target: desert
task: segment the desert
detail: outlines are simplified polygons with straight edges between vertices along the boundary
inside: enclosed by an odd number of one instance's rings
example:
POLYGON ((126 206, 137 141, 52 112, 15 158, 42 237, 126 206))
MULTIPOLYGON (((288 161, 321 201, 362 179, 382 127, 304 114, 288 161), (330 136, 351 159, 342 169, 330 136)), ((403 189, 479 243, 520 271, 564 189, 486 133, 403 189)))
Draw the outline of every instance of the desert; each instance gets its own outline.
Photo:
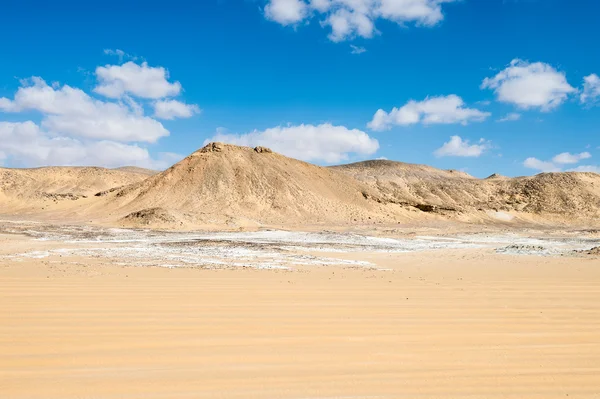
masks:
POLYGON ((2 0, 0 8, 0 399, 600 399, 600 58, 597 54, 600 0, 186 0, 148 1, 2 0))
POLYGON ((163 172, 93 168, 45 168, 33 170, 3 170, 2 213, 0 220, 0 385, 5 398, 147 397, 242 398, 398 398, 402 397, 473 398, 588 398, 598 396, 600 304, 600 230, 597 225, 599 175, 591 173, 548 174, 531 177, 477 179, 469 175, 423 166, 381 161, 324 168, 288 158, 264 149, 211 143, 163 172))

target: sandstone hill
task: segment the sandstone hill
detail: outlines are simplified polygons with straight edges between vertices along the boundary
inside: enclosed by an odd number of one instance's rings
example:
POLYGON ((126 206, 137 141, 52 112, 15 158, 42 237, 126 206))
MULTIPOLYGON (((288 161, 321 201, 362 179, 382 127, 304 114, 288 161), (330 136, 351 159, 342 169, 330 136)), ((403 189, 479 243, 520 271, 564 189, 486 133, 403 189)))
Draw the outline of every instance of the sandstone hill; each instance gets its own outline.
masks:
POLYGON ((463 172, 383 160, 369 161, 331 167, 321 167, 283 156, 263 147, 253 148, 211 143, 161 173, 128 167, 119 169, 55 167, 32 169, 0 169, 0 214, 19 212, 50 218, 131 226, 176 228, 284 226, 337 226, 410 223, 415 224, 447 220, 471 223, 504 223, 600 224, 600 175, 593 173, 545 173, 530 177, 509 178, 498 174, 480 180, 463 172))
POLYGON ((387 206, 367 198, 378 196, 368 186, 332 169, 321 167, 283 156, 263 147, 251 148, 215 143, 211 143, 165 171, 143 181, 103 195, 110 207, 132 211, 124 220, 145 225, 147 217, 167 222, 175 220, 204 224, 229 225, 283 224, 358 223, 394 221, 407 211, 396 205, 387 206))
POLYGON ((96 192, 116 187, 125 186, 145 179, 149 176, 143 169, 137 170, 114 170, 96 167, 42 167, 44 168, 20 169, 0 168, 0 207, 6 210, 25 209, 42 209, 49 203, 61 201, 75 201, 82 198, 93 196, 96 192))
POLYGON ((509 178, 496 174, 484 179, 477 179, 470 176, 437 169, 428 166, 407 164, 397 162, 376 160, 332 167, 332 168, 368 185, 380 194, 384 201, 413 205, 429 211, 472 213, 479 211, 504 211, 550 217, 563 217, 567 219, 593 219, 600 217, 600 175, 593 173, 544 173, 529 177, 509 178))

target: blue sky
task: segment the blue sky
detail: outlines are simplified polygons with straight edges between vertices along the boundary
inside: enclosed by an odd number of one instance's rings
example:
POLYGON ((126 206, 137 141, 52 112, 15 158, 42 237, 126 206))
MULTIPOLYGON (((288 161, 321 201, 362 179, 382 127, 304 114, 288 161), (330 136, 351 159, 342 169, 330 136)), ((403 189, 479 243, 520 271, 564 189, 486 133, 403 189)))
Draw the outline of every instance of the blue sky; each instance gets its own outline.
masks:
POLYGON ((200 2, 178 1, 102 1, 102 8, 89 2, 5 0, 0 18, 2 61, 0 65, 0 164, 7 166, 76 165, 97 164, 111 167, 126 164, 162 168, 197 149, 208 140, 217 139, 244 145, 267 145, 288 155, 323 165, 383 157, 388 159, 464 170, 480 178, 495 172, 511 176, 561 170, 597 170, 600 165, 599 133, 600 61, 596 48, 600 3, 590 0, 353 0, 205 0, 200 2))

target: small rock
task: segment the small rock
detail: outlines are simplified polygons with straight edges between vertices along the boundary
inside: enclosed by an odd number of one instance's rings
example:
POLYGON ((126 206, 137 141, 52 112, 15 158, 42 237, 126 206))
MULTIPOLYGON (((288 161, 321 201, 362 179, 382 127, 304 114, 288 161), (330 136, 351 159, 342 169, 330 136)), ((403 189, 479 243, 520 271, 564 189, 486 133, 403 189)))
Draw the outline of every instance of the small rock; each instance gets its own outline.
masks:
POLYGON ((224 144, 219 142, 213 142, 208 144, 200 150, 204 153, 211 152, 222 152, 224 148, 224 144))
POLYGON ((258 146, 254 148, 254 151, 258 153, 272 153, 272 150, 269 148, 261 146, 258 146))

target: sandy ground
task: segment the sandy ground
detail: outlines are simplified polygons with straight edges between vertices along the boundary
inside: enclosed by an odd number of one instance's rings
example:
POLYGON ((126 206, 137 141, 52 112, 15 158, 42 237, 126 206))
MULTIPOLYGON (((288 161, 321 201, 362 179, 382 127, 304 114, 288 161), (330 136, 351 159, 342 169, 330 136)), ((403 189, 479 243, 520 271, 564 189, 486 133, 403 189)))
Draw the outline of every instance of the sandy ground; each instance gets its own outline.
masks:
MULTIPOLYGON (((31 226, 16 226, 17 234, 0 234, 0 397, 13 399, 130 398, 495 398, 600 398, 600 258, 559 255, 553 246, 532 256, 497 251, 510 245, 494 236, 472 246, 473 239, 459 241, 470 245, 405 251, 389 250, 390 242, 365 247, 356 235, 343 242, 325 243, 296 237, 292 249, 288 239, 274 245, 272 234, 262 248, 232 242, 232 236, 219 236, 215 243, 200 243, 198 253, 227 259, 230 253, 202 252, 215 246, 268 252, 270 257, 305 255, 314 263, 290 265, 290 269, 263 269, 230 264, 221 268, 136 266, 140 258, 128 258, 114 248, 172 247, 174 243, 135 241, 121 242, 107 243, 96 234, 33 235, 31 226), (348 264, 325 264, 322 258, 354 261, 348 264), (106 245, 107 255, 87 249, 106 245)), ((243 263, 272 264, 273 260, 244 253, 243 263)), ((515 239, 522 248, 538 248, 540 243, 515 239)))

